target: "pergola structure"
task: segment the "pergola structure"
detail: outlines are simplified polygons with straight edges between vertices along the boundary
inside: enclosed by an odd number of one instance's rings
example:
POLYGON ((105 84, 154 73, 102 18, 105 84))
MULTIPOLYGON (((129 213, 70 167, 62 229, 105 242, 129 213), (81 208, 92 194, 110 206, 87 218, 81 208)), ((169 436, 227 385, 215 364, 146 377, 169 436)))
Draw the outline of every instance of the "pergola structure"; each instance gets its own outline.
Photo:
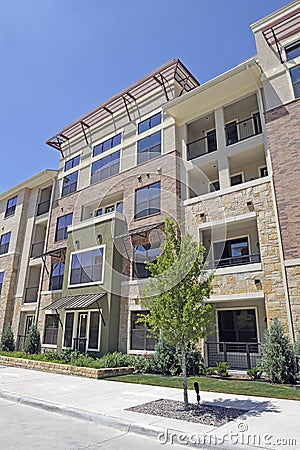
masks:
POLYGON ((67 126, 60 132, 46 141, 46 144, 61 152, 63 157, 62 145, 70 139, 82 133, 88 145, 87 131, 91 127, 95 125, 110 116, 112 116, 124 108, 131 122, 130 105, 134 103, 160 86, 164 92, 167 101, 171 100, 170 93, 168 88, 171 81, 175 80, 181 88, 179 95, 180 97, 184 92, 188 92, 197 87, 199 83, 196 79, 182 63, 179 59, 173 59, 117 95, 99 106, 76 121, 67 126))

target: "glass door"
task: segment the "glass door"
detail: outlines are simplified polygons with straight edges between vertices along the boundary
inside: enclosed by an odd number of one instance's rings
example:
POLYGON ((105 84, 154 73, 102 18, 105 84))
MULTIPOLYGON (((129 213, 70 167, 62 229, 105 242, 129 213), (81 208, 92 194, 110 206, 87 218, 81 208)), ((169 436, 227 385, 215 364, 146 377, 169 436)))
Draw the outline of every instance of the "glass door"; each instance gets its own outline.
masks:
POLYGON ((86 349, 87 335, 87 320, 88 314, 86 313, 79 313, 78 318, 77 340, 77 350, 81 353, 85 353, 86 349))

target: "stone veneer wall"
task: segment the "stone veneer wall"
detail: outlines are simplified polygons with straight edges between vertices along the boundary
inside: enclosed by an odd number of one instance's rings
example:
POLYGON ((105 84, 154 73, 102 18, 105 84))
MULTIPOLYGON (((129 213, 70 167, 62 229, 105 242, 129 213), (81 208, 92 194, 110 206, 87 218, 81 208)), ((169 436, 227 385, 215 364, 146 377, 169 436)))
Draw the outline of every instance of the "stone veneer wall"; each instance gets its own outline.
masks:
POLYGON ((292 318, 296 335, 297 338, 297 333, 300 329, 300 265, 296 265, 298 266, 286 267, 288 287, 291 306, 292 318))
POLYGON ((213 295, 228 295, 236 293, 240 294, 258 291, 253 280, 257 277, 262 281, 262 290, 265 296, 265 302, 267 318, 268 323, 273 317, 279 317, 287 331, 288 327, 286 305, 280 259, 278 238, 276 230, 276 226, 274 210, 269 182, 261 180, 258 182, 247 183, 249 187, 243 188, 242 185, 231 193, 221 194, 201 202, 194 203, 187 206, 187 229, 197 235, 197 228, 203 221, 201 213, 208 215, 206 221, 216 221, 231 217, 237 218, 250 212, 246 202, 251 199, 256 216, 261 257, 262 267, 262 271, 256 272, 235 273, 226 275, 215 275, 213 295))

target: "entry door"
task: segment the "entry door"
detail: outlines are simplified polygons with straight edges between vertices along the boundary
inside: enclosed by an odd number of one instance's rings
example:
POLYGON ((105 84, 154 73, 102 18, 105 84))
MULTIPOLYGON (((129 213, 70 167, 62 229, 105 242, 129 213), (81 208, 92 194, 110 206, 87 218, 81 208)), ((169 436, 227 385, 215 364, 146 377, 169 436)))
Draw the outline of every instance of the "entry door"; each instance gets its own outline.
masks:
POLYGON ((79 313, 78 317, 78 321, 77 342, 77 348, 81 353, 85 353, 86 349, 87 335, 87 322, 88 314, 86 313, 79 313))
POLYGON ((27 316, 26 317, 25 328, 24 333, 25 337, 26 337, 29 331, 29 330, 33 323, 34 316, 33 315, 29 315, 27 316))

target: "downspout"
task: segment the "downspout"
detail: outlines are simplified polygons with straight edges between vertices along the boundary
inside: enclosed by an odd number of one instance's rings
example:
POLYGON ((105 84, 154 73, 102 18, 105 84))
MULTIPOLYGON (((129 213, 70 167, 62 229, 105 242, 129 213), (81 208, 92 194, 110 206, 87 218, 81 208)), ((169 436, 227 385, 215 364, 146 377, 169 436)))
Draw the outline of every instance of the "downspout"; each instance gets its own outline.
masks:
MULTIPOLYGON (((279 218, 275 189, 274 185, 273 172, 268 142, 264 117, 261 117, 261 121, 263 130, 263 134, 265 143, 265 150, 266 154, 267 166, 270 177, 271 192, 274 208, 276 228, 277 233, 278 237, 279 251, 280 260, 282 275, 287 314, 288 325, 290 338, 291 343, 293 344, 295 340, 294 325, 293 327, 292 313, 289 294, 288 287, 287 275, 284 260, 284 256, 282 240, 279 218)), ((264 108, 262 98, 261 91, 254 77, 248 64, 246 65, 247 69, 250 76, 257 89, 259 101, 259 107, 261 112, 264 112, 264 108)))
MULTIPOLYGON (((45 237, 45 240, 43 252, 45 252, 47 248, 48 241, 50 229, 51 216, 52 210, 53 201, 56 184, 56 176, 53 180, 52 185, 52 190, 50 200, 50 204, 48 214, 48 219, 45 237)), ((42 267, 39 284, 37 300, 35 319, 35 323, 37 326, 39 313, 40 308, 41 296, 43 282, 45 271, 45 264, 43 264, 42 267)))

